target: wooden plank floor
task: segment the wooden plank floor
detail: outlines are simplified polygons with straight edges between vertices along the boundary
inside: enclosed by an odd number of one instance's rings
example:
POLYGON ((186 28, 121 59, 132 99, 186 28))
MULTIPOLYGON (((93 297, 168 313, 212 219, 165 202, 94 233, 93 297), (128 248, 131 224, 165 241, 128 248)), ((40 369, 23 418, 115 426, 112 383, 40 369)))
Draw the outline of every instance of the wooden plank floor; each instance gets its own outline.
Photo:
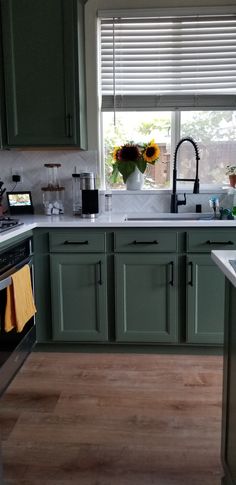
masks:
POLYGON ((220 440, 222 373, 222 358, 217 356, 185 356, 128 354, 33 353, 28 359, 0 402, 0 426, 3 441, 2 446, 4 470, 6 485, 196 485, 220 485, 221 470, 220 457, 220 440))

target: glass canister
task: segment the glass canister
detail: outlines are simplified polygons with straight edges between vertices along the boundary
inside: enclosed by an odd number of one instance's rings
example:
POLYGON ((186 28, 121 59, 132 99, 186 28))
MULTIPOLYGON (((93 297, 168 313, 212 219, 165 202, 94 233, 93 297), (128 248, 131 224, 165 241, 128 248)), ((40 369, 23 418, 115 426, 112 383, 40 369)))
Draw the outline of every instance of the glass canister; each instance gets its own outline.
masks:
POLYGON ((61 164, 57 163, 47 163, 43 165, 46 167, 47 171, 47 187, 50 188, 56 188, 60 187, 60 183, 59 174, 58 168, 61 167, 61 164))
POLYGON ((64 214, 64 187, 53 188, 51 187, 44 187, 42 188, 43 194, 43 200, 44 210, 46 215, 57 215, 64 214))
POLYGON ((41 189, 43 193, 43 200, 44 210, 46 215, 58 215, 64 213, 64 192, 65 188, 60 185, 59 172, 59 168, 62 165, 58 163, 47 163, 43 165, 47 168, 47 185, 41 189))

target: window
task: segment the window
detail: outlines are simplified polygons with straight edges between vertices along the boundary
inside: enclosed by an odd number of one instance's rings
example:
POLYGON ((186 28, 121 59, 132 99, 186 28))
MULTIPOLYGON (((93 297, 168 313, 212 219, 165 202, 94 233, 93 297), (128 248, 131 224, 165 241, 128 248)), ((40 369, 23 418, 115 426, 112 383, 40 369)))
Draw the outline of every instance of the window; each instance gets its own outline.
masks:
MULTIPOLYGON (((169 186, 174 149, 181 136, 192 136, 198 143, 200 151, 200 184, 222 184, 226 165, 235 162, 236 132, 236 13, 230 8, 223 14, 206 10, 198 15, 194 14, 183 14, 181 9, 173 17, 173 8, 170 14, 152 10, 151 12, 135 11, 133 16, 126 12, 99 12, 100 22, 100 31, 101 110, 104 160, 106 179, 110 178, 112 162, 112 147, 128 141, 146 142, 153 138, 159 145, 161 150, 160 161, 151 168, 146 178, 146 188, 163 188, 169 186)), ((179 176, 187 178, 192 177, 194 153, 190 144, 183 144, 179 152, 179 176)), ((122 188, 122 178, 114 185, 122 188)))

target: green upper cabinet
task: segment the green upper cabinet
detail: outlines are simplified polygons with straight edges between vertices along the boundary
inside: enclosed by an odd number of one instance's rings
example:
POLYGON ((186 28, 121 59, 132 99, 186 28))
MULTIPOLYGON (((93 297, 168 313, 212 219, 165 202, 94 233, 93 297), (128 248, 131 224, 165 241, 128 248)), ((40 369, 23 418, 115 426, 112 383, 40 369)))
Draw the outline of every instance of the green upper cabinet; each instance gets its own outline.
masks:
MULTIPOLYGON (((6 130, 5 109, 5 92, 4 88, 3 67, 3 59, 2 44, 0 40, 0 149, 3 148, 6 144, 6 130)), ((0 24, 0 39, 2 39, 2 30, 1 21, 0 24)))
POLYGON ((86 149, 86 125, 84 49, 84 0, 1 0, 3 40, 3 54, 6 106, 7 141, 8 147, 27 146, 75 146, 86 149))
POLYGON ((224 309, 225 279, 223 274, 214 263, 209 255, 192 255, 187 258, 187 343, 212 344, 219 344, 223 343, 224 309))
POLYGON ((176 272, 177 266, 175 254, 141 254, 120 254, 115 256, 116 320, 116 340, 122 342, 166 342, 173 343, 178 341, 177 318, 177 298, 176 285, 177 277, 176 272))

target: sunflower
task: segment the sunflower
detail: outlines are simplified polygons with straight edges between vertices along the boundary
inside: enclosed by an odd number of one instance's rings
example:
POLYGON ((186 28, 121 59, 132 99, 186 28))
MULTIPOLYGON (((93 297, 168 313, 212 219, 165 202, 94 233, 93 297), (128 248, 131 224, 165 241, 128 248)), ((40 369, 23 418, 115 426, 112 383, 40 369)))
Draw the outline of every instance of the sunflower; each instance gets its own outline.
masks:
POLYGON ((119 146, 114 146, 112 153, 113 160, 112 171, 112 179, 115 183, 120 172, 122 176, 125 184, 128 178, 136 169, 143 174, 147 168, 147 164, 154 165, 159 158, 160 152, 160 148, 153 138, 150 142, 142 144, 138 143, 135 143, 131 141, 119 146))
POLYGON ((158 158, 160 154, 160 149, 157 143, 156 144, 152 139, 146 147, 143 153, 143 158, 147 163, 154 164, 155 162, 158 158))
POLYGON ((117 155, 118 160, 126 162, 135 162, 140 159, 141 155, 140 151, 137 145, 130 143, 128 143, 121 147, 118 154, 117 155))
POLYGON ((115 146, 112 153, 113 160, 116 161, 118 160, 118 154, 120 150, 120 147, 119 146, 115 146))

